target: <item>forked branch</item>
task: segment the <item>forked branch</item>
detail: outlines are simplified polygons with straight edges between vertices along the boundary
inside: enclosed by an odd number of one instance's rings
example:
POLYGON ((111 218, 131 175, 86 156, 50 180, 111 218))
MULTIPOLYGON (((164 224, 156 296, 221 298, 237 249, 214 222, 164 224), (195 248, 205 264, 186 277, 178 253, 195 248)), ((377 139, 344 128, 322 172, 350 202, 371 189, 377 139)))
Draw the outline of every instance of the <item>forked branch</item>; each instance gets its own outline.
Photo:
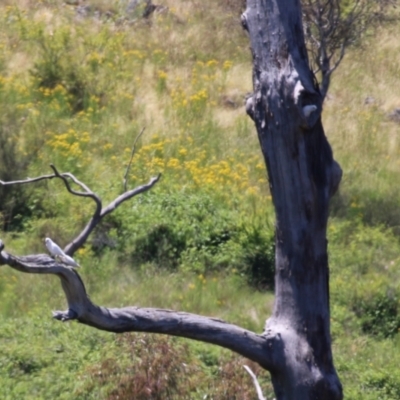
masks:
POLYGON ((218 345, 236 352, 258 363, 264 368, 270 370, 274 367, 274 359, 273 355, 277 339, 272 335, 264 334, 260 335, 216 318, 206 317, 194 314, 163 309, 131 307, 117 308, 107 308, 98 306, 92 303, 88 296, 83 282, 76 270, 57 262, 47 255, 43 254, 17 257, 5 252, 3 243, 0 239, 0 265, 7 265, 21 272, 43 274, 53 274, 59 276, 68 304, 68 311, 57 311, 53 313, 54 318, 61 321, 75 320, 81 323, 106 331, 119 333, 126 332, 140 332, 159 333, 188 338, 218 345))
POLYGON ((139 194, 140 194, 150 189, 157 183, 161 176, 161 173, 155 177, 152 177, 148 183, 137 187, 131 190, 125 192, 112 201, 106 206, 99 209, 97 208, 89 221, 83 229, 64 249, 65 253, 72 256, 86 241, 89 235, 102 219, 102 218, 113 211, 124 202, 139 194))
MULTIPOLYGON (((49 175, 43 175, 38 177, 6 182, 0 180, 0 185, 5 186, 28 184, 50 179, 58 178, 62 180, 68 192, 76 196, 89 197, 95 202, 96 206, 92 216, 84 228, 70 243, 65 246, 64 251, 67 255, 72 256, 86 241, 88 237, 93 230, 107 214, 113 211, 124 202, 139 194, 144 192, 152 188, 157 183, 161 176, 161 174, 150 179, 148 183, 137 187, 131 190, 127 190, 108 204, 107 206, 103 207, 101 198, 95 193, 85 184, 79 180, 72 174, 68 172, 64 173, 60 173, 52 163, 50 166, 54 173, 49 175), (70 181, 71 181, 82 189, 82 191, 74 190, 71 186, 70 181)), ((131 158, 130 163, 133 162, 131 158)))
POLYGON ((68 192, 72 194, 77 196, 88 197, 92 198, 96 205, 96 213, 101 211, 102 205, 101 199, 85 184, 77 179, 73 174, 69 173, 64 173, 60 174, 54 165, 50 163, 50 167, 53 169, 55 177, 60 178, 64 183, 68 192), (71 179, 74 183, 82 188, 84 192, 77 191, 72 189, 67 178, 71 179))

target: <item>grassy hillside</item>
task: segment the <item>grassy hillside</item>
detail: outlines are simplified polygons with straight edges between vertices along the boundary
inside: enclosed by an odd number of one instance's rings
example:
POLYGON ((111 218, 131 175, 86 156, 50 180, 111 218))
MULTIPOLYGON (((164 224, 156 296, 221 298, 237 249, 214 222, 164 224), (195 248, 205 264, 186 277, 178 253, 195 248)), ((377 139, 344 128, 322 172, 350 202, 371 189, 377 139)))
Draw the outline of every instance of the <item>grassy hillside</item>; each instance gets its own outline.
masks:
MULTIPOLYGON (((241 1, 162 1, 168 10, 144 20, 134 13, 126 18, 124 2, 91 1, 93 6, 86 16, 78 16, 76 7, 57 1, 9 1, 0 4, 0 179, 11 180, 51 173, 48 165, 53 162, 61 172, 70 171, 108 202, 123 191, 123 178, 135 138, 143 128, 127 181, 130 189, 161 172, 163 177, 153 190, 128 202, 107 218, 77 255, 88 290, 95 303, 112 306, 131 305, 165 307, 216 316, 260 332, 273 304, 273 211, 264 167, 254 127, 244 111, 243 98, 251 89, 251 62, 248 41, 237 20, 241 1)), ((336 72, 323 113, 325 130, 345 175, 338 195, 333 200, 329 227, 332 323, 335 362, 348 399, 400 399, 399 347, 400 213, 399 187, 400 161, 399 124, 387 117, 400 103, 397 85, 400 63, 399 27, 393 23, 366 37, 362 48, 352 49, 336 72)), ((4 267, 0 269, 0 397, 6 399, 82 399, 101 398, 170 399, 254 399, 254 389, 242 366, 246 361, 216 347, 181 340, 142 335, 112 335, 74 324, 61 324, 52 320, 50 310, 66 307, 58 282, 54 278, 24 276, 4 267)), ((43 238, 49 236, 62 245, 74 237, 89 218, 94 206, 90 201, 69 195, 60 182, 51 182, 1 191, 0 218, 3 230, 1 237, 10 253, 25 254, 44 251, 43 238)), ((273 396, 267 373, 254 366, 269 398, 273 396)))

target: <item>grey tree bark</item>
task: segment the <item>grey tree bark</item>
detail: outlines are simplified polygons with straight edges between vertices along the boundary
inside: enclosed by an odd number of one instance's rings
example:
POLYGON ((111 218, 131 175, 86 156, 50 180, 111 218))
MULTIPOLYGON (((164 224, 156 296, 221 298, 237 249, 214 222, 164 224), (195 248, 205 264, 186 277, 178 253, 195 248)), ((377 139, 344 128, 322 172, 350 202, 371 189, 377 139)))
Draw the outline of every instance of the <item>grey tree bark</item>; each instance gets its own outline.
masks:
MULTIPOLYGON (((271 374, 277 400, 342 400, 342 388, 334 367, 331 349, 329 297, 329 277, 326 232, 329 200, 338 188, 342 173, 339 165, 335 162, 321 123, 322 97, 309 66, 304 40, 299 0, 249 0, 242 21, 250 36, 254 67, 253 72, 254 93, 247 101, 247 111, 255 123, 267 168, 272 196, 276 212, 276 295, 273 314, 266 322, 264 332, 258 334, 220 320, 182 312, 137 307, 107 308, 94 305, 89 298, 82 280, 76 270, 59 263, 46 255, 14 256, 4 251, 4 245, 0 240, 0 262, 22 272, 44 274, 54 274, 60 277, 68 305, 67 311, 53 313, 54 318, 61 321, 75 320, 96 328, 113 332, 140 331, 180 336, 215 344, 228 348, 257 362, 271 374)), ((158 178, 151 181, 145 186, 123 194, 108 206, 102 209, 101 201, 92 191, 70 174, 61 174, 53 168, 54 174, 37 178, 0 184, 23 184, 45 179, 61 178, 72 194, 92 198, 96 204, 95 213, 85 229, 65 249, 70 256, 85 240, 98 221, 124 201, 139 193, 152 187, 158 178), (72 191, 67 182, 67 177, 83 188, 83 192, 72 191)))
POLYGON ((261 147, 267 167, 271 192, 276 212, 276 270, 275 274, 276 296, 273 314, 266 323, 265 332, 280 337, 282 353, 277 358, 283 362, 270 373, 278 399, 342 399, 342 388, 333 365, 331 349, 329 300, 329 277, 326 234, 329 200, 338 188, 342 173, 338 164, 334 161, 331 148, 325 136, 321 121, 322 98, 309 65, 301 20, 301 8, 299 0, 248 0, 246 10, 242 17, 242 22, 250 37, 253 59, 253 79, 254 93, 247 101, 246 107, 256 126, 261 147))

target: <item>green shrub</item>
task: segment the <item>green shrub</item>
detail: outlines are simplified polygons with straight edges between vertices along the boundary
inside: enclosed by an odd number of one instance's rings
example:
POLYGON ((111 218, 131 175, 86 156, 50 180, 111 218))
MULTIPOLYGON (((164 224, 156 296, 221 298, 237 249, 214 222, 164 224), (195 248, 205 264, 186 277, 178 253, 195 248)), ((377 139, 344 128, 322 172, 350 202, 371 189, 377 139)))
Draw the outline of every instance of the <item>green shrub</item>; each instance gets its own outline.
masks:
POLYGON ((365 386, 368 391, 375 391, 379 399, 386 400, 395 400, 400 398, 400 376, 398 371, 374 370, 367 372, 364 383, 365 386))
POLYGON ((239 269, 247 278, 248 283, 259 288, 263 288, 274 289, 275 259, 275 241, 273 231, 264 229, 259 226, 249 226, 243 228, 239 242, 242 248, 241 261, 238 267, 239 269))
POLYGON ((333 197, 330 208, 331 216, 352 220, 361 221, 365 224, 371 226, 380 226, 391 227, 398 236, 400 232, 400 205, 399 188, 391 183, 396 181, 397 177, 397 172, 385 172, 385 174, 381 173, 380 179, 385 183, 380 182, 382 186, 387 183, 388 188, 384 187, 378 190, 375 186, 371 188, 364 188, 352 187, 347 190, 343 190, 333 197))
POLYGON ((160 193, 148 193, 137 200, 137 204, 132 208, 131 212, 120 215, 123 227, 119 233, 119 249, 130 253, 133 261, 156 261, 160 267, 164 265, 176 267, 179 263, 182 253, 190 249, 200 252, 205 249, 213 254, 218 252, 218 247, 229 238, 235 228, 234 222, 229 219, 235 215, 224 209, 208 195, 200 193, 196 194, 180 192, 172 194, 160 193))
MULTIPOLYGON (((33 145, 32 141, 26 137, 26 132, 24 132, 24 124, 28 123, 23 112, 16 108, 16 103, 13 102, 15 94, 15 88, 11 87, 1 87, 0 83, 0 104, 2 111, 0 117, 0 179, 4 181, 11 181, 25 178, 27 174, 29 163, 35 158, 37 149, 40 145, 42 139, 38 140, 37 147, 33 145)), ((2 229, 7 230, 21 230, 25 221, 32 215, 29 205, 30 198, 32 191, 30 187, 14 185, 12 186, 0 186, 0 212, 3 218, 2 229)))
POLYGON ((158 224, 153 226, 146 232, 135 240, 135 249, 131 259, 136 263, 152 262, 167 269, 176 269, 179 264, 181 252, 185 249, 186 245, 185 238, 181 237, 171 226, 164 224, 158 224))
POLYGON ((67 28, 56 32, 56 35, 46 35, 42 29, 39 30, 37 40, 41 50, 41 56, 32 69, 31 73, 35 80, 42 96, 37 100, 44 101, 51 101, 54 95, 50 96, 51 92, 45 90, 48 89, 52 90, 58 87, 62 88, 67 94, 70 110, 74 113, 81 111, 86 107, 91 94, 85 80, 80 73, 80 66, 74 58, 72 50, 76 39, 72 37, 71 33, 68 27, 67 28))
POLYGON ((400 326, 399 301, 398 296, 395 289, 388 288, 384 291, 371 294, 367 297, 360 298, 354 309, 360 320, 361 326, 363 332, 372 335, 382 338, 391 337, 398 333, 400 326))
POLYGON ((274 280, 274 236, 270 227, 259 223, 244 223, 241 213, 236 210, 229 210, 217 199, 206 193, 179 192, 174 194, 158 193, 148 193, 140 198, 129 213, 118 214, 121 226, 117 236, 119 250, 127 255, 129 261, 136 265, 143 263, 152 263, 160 268, 177 269, 198 274, 225 272, 240 274, 252 285, 258 288, 272 288, 274 280))

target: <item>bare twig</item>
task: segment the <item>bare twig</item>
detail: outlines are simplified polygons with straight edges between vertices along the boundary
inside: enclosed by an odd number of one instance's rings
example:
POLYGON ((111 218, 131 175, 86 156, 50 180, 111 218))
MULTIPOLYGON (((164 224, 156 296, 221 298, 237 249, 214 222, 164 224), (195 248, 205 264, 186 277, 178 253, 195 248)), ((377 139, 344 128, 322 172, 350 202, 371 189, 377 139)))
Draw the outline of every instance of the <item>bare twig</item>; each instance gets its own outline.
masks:
POLYGON ((145 332, 160 333, 189 338, 218 345, 232 350, 258 363, 266 369, 271 369, 276 361, 272 355, 276 342, 279 346, 279 339, 272 334, 265 334, 260 335, 240 327, 215 318, 201 316, 194 314, 163 309, 131 307, 117 308, 108 308, 97 306, 89 299, 83 282, 76 270, 63 264, 59 264, 49 256, 44 254, 24 256, 14 256, 4 251, 4 244, 0 239, 0 265, 7 265, 14 269, 24 273, 45 274, 53 274, 59 276, 68 304, 68 311, 53 311, 53 318, 62 321, 74 320, 101 330, 120 333, 125 332, 145 332))
POLYGON ((142 135, 145 129, 145 127, 143 127, 141 131, 134 141, 131 152, 130 160, 127 166, 126 171, 124 175, 123 182, 123 187, 125 193, 127 190, 127 179, 128 175, 132 162, 135 152, 136 145, 139 139, 142 135))
POLYGON ((258 400, 267 400, 267 398, 263 395, 261 387, 258 381, 256 376, 250 368, 246 365, 242 366, 244 367, 251 377, 255 386, 258 398, 258 400))

